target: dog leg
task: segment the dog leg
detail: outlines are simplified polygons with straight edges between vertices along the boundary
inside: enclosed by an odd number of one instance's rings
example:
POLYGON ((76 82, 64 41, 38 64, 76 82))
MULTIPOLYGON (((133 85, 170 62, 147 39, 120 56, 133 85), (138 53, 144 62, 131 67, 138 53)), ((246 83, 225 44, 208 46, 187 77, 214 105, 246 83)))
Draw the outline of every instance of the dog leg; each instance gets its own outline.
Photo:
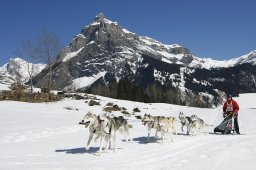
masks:
POLYGON ((200 130, 200 125, 197 125, 195 130, 194 135, 196 135, 200 130))
POLYGON ((131 139, 129 133, 130 132, 126 132, 125 136, 125 140, 126 142, 131 141, 131 139))
POLYGON ((128 141, 131 141, 132 139, 129 132, 129 128, 128 126, 126 133, 127 133, 128 141))
POLYGON ((129 130, 127 133, 128 137, 128 141, 132 141, 132 139, 130 135, 129 130))
POLYGON ((112 145, 111 137, 109 140, 109 149, 111 149, 112 148, 111 143, 112 145))
POLYGON ((184 128, 183 130, 184 126, 182 123, 181 128, 182 132, 184 132, 184 128))
POLYGON ((190 135, 191 131, 191 128, 188 124, 187 129, 187 135, 190 135))
POLYGON ((109 148, 110 140, 110 139, 109 135, 105 137, 106 146, 104 152, 107 152, 109 148))
POLYGON ((171 132, 170 134, 170 138, 171 142, 174 142, 173 136, 171 132))
POLYGON ((162 130, 161 135, 162 145, 164 142, 164 132, 162 130))
POLYGON ((147 138, 149 144, 150 140, 149 137, 150 139, 151 128, 148 128, 148 137, 147 138))
POLYGON ((196 133, 196 129, 194 129, 191 135, 194 136, 196 133))
POLYGON ((194 125, 196 126, 193 128, 192 136, 196 135, 196 134, 198 130, 198 125, 194 125))
POLYGON ((198 131, 198 127, 197 126, 194 128, 193 135, 193 136, 196 135, 197 131, 198 131))
POLYGON ((155 137, 159 136, 158 135, 158 132, 160 132, 156 129, 155 137))
POLYGON ((125 141, 127 142, 131 140, 130 137, 129 132, 125 132, 125 141))
POLYGON ((98 152, 99 154, 100 155, 102 151, 103 143, 104 140, 102 139, 105 137, 101 137, 100 143, 100 147, 98 152))
POLYGON ((129 129, 129 128, 130 127, 126 126, 125 125, 124 130, 125 141, 128 142, 128 138, 130 141, 129 129))
POLYGON ((173 131, 174 134, 177 135, 176 126, 173 125, 172 127, 173 131))
POLYGON ((113 142, 114 152, 116 152, 115 139, 116 141, 116 133, 114 132, 113 138, 113 142))
POLYGON ((94 140, 95 144, 97 142, 100 137, 100 135, 96 136, 96 138, 94 140))
POLYGON ((86 148, 86 150, 89 150, 90 148, 90 143, 93 137, 93 134, 91 133, 88 140, 86 148))

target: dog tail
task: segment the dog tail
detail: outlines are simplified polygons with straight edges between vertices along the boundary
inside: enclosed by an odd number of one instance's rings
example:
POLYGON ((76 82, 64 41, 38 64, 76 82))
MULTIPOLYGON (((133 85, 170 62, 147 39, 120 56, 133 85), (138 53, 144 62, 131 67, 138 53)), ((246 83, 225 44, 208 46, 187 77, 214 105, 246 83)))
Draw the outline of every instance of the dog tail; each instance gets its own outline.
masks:
POLYGON ((176 123, 181 123, 181 121, 176 119, 176 123))
POLYGON ((133 128, 133 125, 128 124, 128 128, 133 128))
POLYGON ((119 132, 122 134, 129 133, 129 128, 133 128, 133 125, 127 124, 125 126, 121 126, 119 129, 119 132))

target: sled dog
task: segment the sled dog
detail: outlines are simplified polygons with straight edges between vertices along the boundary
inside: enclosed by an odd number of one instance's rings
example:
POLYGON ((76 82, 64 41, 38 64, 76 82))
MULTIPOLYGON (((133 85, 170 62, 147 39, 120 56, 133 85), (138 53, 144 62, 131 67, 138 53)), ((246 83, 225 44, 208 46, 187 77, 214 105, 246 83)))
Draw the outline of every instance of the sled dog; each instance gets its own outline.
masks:
POLYGON ((162 142, 163 143, 165 133, 166 134, 170 134, 171 140, 172 141, 173 141, 172 137, 172 133, 176 134, 176 127, 177 119, 174 117, 160 117, 159 120, 157 127, 157 131, 160 131, 161 132, 161 136, 162 142))
POLYGON ((107 144, 109 140, 109 136, 107 135, 109 131, 110 130, 106 128, 103 126, 103 122, 104 121, 100 120, 99 116, 96 115, 90 112, 88 112, 84 117, 83 119, 79 124, 85 125, 85 128, 89 127, 89 138, 87 142, 86 150, 89 150, 91 141, 93 138, 94 134, 99 135, 97 136, 101 137, 101 142, 99 150, 99 153, 103 152, 102 151, 103 144, 104 140, 107 144))
POLYGON ((190 127, 193 131, 192 135, 195 135, 198 131, 199 133, 200 129, 211 126, 213 125, 206 124, 202 119, 195 115, 193 115, 190 117, 191 119, 190 127))
POLYGON ((115 141, 116 131, 122 129, 123 127, 123 130, 126 136, 125 135, 126 139, 127 142, 127 137, 128 135, 130 140, 129 132, 129 128, 133 127, 132 126, 128 124, 127 120, 122 117, 122 116, 110 118, 107 114, 98 116, 89 112, 84 116, 84 119, 78 124, 84 124, 86 128, 89 127, 89 133, 90 135, 87 144, 86 150, 89 150, 90 146, 90 143, 95 133, 97 135, 95 139, 95 143, 99 137, 101 139, 99 153, 103 152, 102 151, 103 144, 104 140, 106 145, 105 150, 108 150, 110 143, 111 138, 113 138, 114 148, 114 152, 115 150, 115 141))
POLYGON ((142 121, 144 126, 147 125, 148 129, 148 135, 147 139, 148 143, 150 142, 149 139, 151 131, 151 129, 156 129, 156 131, 155 135, 156 137, 158 132, 157 127, 159 123, 160 116, 153 116, 149 114, 144 114, 143 119, 142 117, 142 121))
MULTIPOLYGON (((107 144, 107 148, 110 147, 111 149, 111 141, 113 144, 113 148, 115 152, 116 150, 115 144, 116 138, 116 132, 118 131, 124 134, 126 142, 129 140, 131 140, 129 132, 129 128, 132 128, 132 125, 128 124, 127 120, 122 116, 116 117, 112 117, 106 114, 102 115, 104 116, 100 116, 100 119, 104 122, 102 123, 103 129, 107 129, 109 130, 107 134, 108 136, 108 140, 109 140, 107 144)), ((97 136, 96 139, 97 141, 97 138, 100 136, 97 136)), ((104 132, 106 132, 105 130, 104 132)))
POLYGON ((186 115, 182 112, 179 113, 179 118, 181 122, 181 129, 183 133, 184 129, 184 125, 187 129, 187 135, 189 135, 191 130, 191 124, 192 122, 191 117, 185 116, 186 115))

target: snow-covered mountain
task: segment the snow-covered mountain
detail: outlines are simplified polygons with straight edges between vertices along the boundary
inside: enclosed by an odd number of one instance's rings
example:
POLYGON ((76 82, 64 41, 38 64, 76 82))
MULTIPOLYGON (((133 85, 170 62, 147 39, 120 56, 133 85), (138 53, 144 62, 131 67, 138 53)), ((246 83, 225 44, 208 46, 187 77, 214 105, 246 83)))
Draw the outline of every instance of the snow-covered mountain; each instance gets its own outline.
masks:
MULTIPOLYGON (((19 81, 23 83, 24 83, 29 80, 29 76, 28 67, 29 65, 31 70, 32 63, 28 63, 28 62, 20 58, 11 58, 9 62, 0 67, 0 83, 9 85, 15 82, 19 81)), ((34 70, 34 76, 40 72, 43 71, 41 70, 47 66, 44 64, 33 64, 34 70)))
MULTIPOLYGON (((205 103, 213 103, 212 99, 217 98, 222 92, 226 92, 233 88, 235 94, 241 91, 246 92, 254 92, 256 88, 254 81, 256 78, 254 67, 256 55, 255 51, 238 58, 225 61, 218 61, 207 58, 200 58, 195 56, 189 49, 177 44, 167 45, 146 36, 140 36, 124 28, 117 23, 109 20, 100 12, 90 25, 84 27, 79 34, 75 36, 69 45, 61 51, 56 62, 53 66, 53 87, 57 89, 74 90, 86 91, 91 93, 114 97, 116 97, 119 85, 112 84, 126 78, 131 81, 133 85, 140 86, 144 89, 144 93, 156 93, 162 95, 159 97, 154 97, 147 94, 150 101, 155 102, 165 101, 166 99, 178 102, 183 104, 184 96, 188 97, 187 101, 192 101, 198 95, 207 97, 199 100, 205 100, 205 103), (232 76, 226 74, 219 74, 220 72, 224 73, 234 67, 242 69, 245 76, 240 75, 243 74, 235 68, 232 76), (180 97, 173 99, 170 91, 176 91, 175 94, 179 94, 180 97), (246 68, 238 66, 245 63, 250 63, 249 67, 246 68), (235 84, 233 80, 228 78, 231 77, 238 79, 235 84), (204 77, 204 72, 208 73, 209 77, 204 77), (219 81, 227 78, 230 81, 219 81), (153 90, 155 85, 159 91, 153 90), (233 87, 227 88, 231 83, 233 87), (197 76, 196 80, 192 76, 197 76), (200 86, 200 88, 195 88, 195 86, 200 86)), ((39 74, 34 79, 37 86, 45 87, 48 81, 44 79, 49 73, 46 69, 39 74)))
POLYGON ((111 36, 113 36, 113 31, 115 32, 114 37, 118 41, 113 45, 118 45, 118 50, 113 54, 121 56, 125 58, 136 58, 142 54, 146 54, 162 61, 169 63, 180 64, 188 67, 207 68, 205 69, 220 67, 231 67, 239 64, 246 63, 251 63, 255 64, 256 58, 256 50, 251 52, 250 53, 240 57, 228 60, 220 61, 209 58, 200 58, 192 54, 192 53, 189 49, 177 44, 168 45, 146 36, 140 36, 135 33, 129 31, 121 26, 116 22, 111 21, 106 18, 101 12, 91 24, 87 26, 82 30, 80 34, 76 35, 68 47, 63 50, 64 52, 60 58, 64 62, 68 61, 74 57, 77 57, 82 50, 86 50, 86 46, 89 46, 93 44, 102 45, 101 42, 112 39, 111 36), (107 34, 107 37, 105 37, 100 34, 107 34), (106 27, 106 30, 102 29, 106 27))

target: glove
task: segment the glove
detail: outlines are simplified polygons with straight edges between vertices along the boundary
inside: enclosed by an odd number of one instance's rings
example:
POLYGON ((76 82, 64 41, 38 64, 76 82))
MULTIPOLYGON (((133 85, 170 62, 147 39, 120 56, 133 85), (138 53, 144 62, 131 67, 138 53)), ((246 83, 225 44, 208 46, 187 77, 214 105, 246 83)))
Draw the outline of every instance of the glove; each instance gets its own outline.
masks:
POLYGON ((234 112, 234 117, 237 117, 238 115, 238 113, 236 112, 234 112))
POLYGON ((223 118, 227 117, 226 116, 226 112, 223 112, 223 118))

